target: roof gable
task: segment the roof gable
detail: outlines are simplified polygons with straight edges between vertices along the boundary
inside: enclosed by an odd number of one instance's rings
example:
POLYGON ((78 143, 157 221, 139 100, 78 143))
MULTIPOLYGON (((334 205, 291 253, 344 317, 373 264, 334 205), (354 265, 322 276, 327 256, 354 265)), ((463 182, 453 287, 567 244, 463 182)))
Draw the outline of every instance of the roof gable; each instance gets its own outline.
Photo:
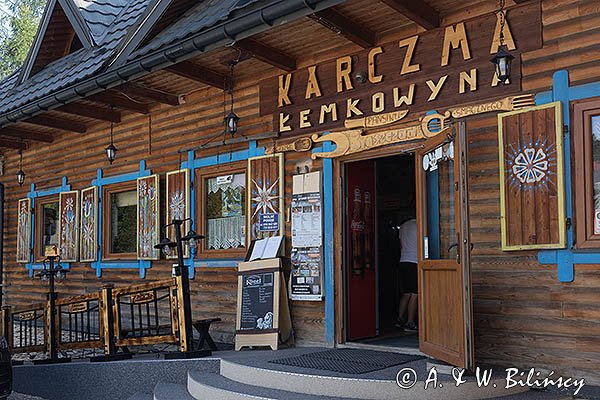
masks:
POLYGON ((41 70, 47 65, 83 47, 91 47, 93 43, 89 30, 78 11, 70 0, 50 0, 47 4, 31 48, 19 76, 19 83, 24 82, 41 70))

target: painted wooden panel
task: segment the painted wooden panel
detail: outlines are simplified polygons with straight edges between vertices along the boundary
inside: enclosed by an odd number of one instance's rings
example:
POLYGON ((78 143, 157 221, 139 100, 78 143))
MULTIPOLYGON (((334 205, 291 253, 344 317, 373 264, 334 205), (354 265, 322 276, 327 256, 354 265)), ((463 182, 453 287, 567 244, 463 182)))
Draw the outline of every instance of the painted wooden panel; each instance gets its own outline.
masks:
POLYGON ((79 200, 79 191, 70 191, 66 192, 61 192, 59 196, 59 254, 62 261, 69 262, 77 262, 79 254, 79 200))
MULTIPOLYGON (((167 200, 166 213, 166 220, 167 224, 171 223, 173 219, 182 219, 189 218, 190 214, 190 177, 188 169, 167 172, 167 185, 166 194, 167 200)), ((174 242, 176 237, 174 228, 170 226, 167 231, 167 236, 174 242)), ((182 229, 182 234, 185 235, 189 229, 189 223, 186 223, 182 229)), ((189 246, 185 245, 184 248, 185 252, 184 257, 189 257, 189 246)), ((167 258, 177 258, 175 253, 167 258)))
POLYGON ((137 229, 137 255, 138 259, 149 260, 157 260, 161 257, 159 251, 153 247, 160 242, 160 222, 159 215, 160 211, 159 182, 159 174, 150 176, 137 179, 137 192, 138 206, 137 229))
POLYGON ((31 229, 31 199, 27 198, 18 200, 18 215, 17 238, 17 253, 16 260, 20 263, 26 263, 30 262, 31 229))
POLYGON ((557 102, 520 111, 499 114, 499 136, 502 242, 502 250, 515 250, 545 248, 563 248, 566 244, 564 198, 563 155, 561 105, 557 102))
POLYGON ((285 232, 283 213, 284 176, 283 163, 283 152, 271 155, 251 158, 248 161, 248 183, 247 187, 248 209, 247 215, 248 225, 247 231, 251 240, 267 237, 281 235, 285 232))
POLYGON ((92 186, 81 191, 81 223, 80 258, 80 262, 93 262, 97 260, 98 249, 97 240, 98 201, 98 192, 96 186, 92 186))

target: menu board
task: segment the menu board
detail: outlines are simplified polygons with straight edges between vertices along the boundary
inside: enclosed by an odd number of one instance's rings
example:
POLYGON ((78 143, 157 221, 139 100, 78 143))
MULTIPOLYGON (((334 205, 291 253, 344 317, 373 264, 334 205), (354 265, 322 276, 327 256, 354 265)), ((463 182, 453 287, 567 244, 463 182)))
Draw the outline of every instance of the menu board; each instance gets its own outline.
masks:
POLYGON ((275 351, 282 341, 291 346, 294 342, 291 319, 283 274, 281 270, 281 258, 272 258, 238 263, 238 284, 235 347, 236 351, 249 346, 268 346, 275 351))
POLYGON ((241 317, 239 330, 243 331, 264 331, 273 329, 274 305, 274 286, 275 272, 265 272, 263 273, 251 273, 242 275, 241 317))

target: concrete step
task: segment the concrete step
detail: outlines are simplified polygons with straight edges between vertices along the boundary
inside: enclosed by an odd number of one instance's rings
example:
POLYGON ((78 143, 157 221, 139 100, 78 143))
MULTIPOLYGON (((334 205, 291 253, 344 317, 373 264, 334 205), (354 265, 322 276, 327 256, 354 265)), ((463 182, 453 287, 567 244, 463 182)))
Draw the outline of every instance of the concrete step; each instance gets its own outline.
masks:
POLYGON ((267 388, 319 396, 328 396, 338 398, 356 398, 372 400, 400 400, 404 399, 453 400, 462 400, 466 398, 474 400, 483 399, 520 393, 528 390, 527 388, 519 387, 504 390, 505 380, 499 375, 490 381, 488 386, 479 388, 475 380, 471 379, 457 388, 453 380, 442 382, 442 387, 424 389, 424 376, 409 389, 401 389, 395 380, 383 380, 339 377, 297 373, 261 368, 240 364, 222 359, 220 372, 223 377, 247 385, 253 385, 259 382, 263 387, 267 388))
POLYGON ((185 385, 180 384, 166 383, 160 382, 155 385, 153 400, 195 400, 195 398, 191 396, 187 389, 185 385))
POLYGON ((286 391, 245 384, 229 379, 215 373, 205 373, 197 371, 190 371, 188 374, 188 391, 195 399, 202 400, 208 399, 213 400, 237 400, 241 398, 267 400, 335 400, 338 398, 326 396, 305 394, 286 391))

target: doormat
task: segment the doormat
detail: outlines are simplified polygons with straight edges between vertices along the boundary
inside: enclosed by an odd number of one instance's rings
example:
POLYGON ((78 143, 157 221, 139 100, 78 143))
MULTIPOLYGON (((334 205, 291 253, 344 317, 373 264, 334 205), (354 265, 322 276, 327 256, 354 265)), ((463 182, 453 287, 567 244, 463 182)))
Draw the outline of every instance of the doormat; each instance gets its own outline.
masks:
POLYGON ((332 349, 329 350, 306 354, 294 357, 279 359, 270 361, 270 363, 296 367, 330 371, 349 374, 363 374, 414 361, 424 358, 425 357, 398 353, 355 349, 332 349))

